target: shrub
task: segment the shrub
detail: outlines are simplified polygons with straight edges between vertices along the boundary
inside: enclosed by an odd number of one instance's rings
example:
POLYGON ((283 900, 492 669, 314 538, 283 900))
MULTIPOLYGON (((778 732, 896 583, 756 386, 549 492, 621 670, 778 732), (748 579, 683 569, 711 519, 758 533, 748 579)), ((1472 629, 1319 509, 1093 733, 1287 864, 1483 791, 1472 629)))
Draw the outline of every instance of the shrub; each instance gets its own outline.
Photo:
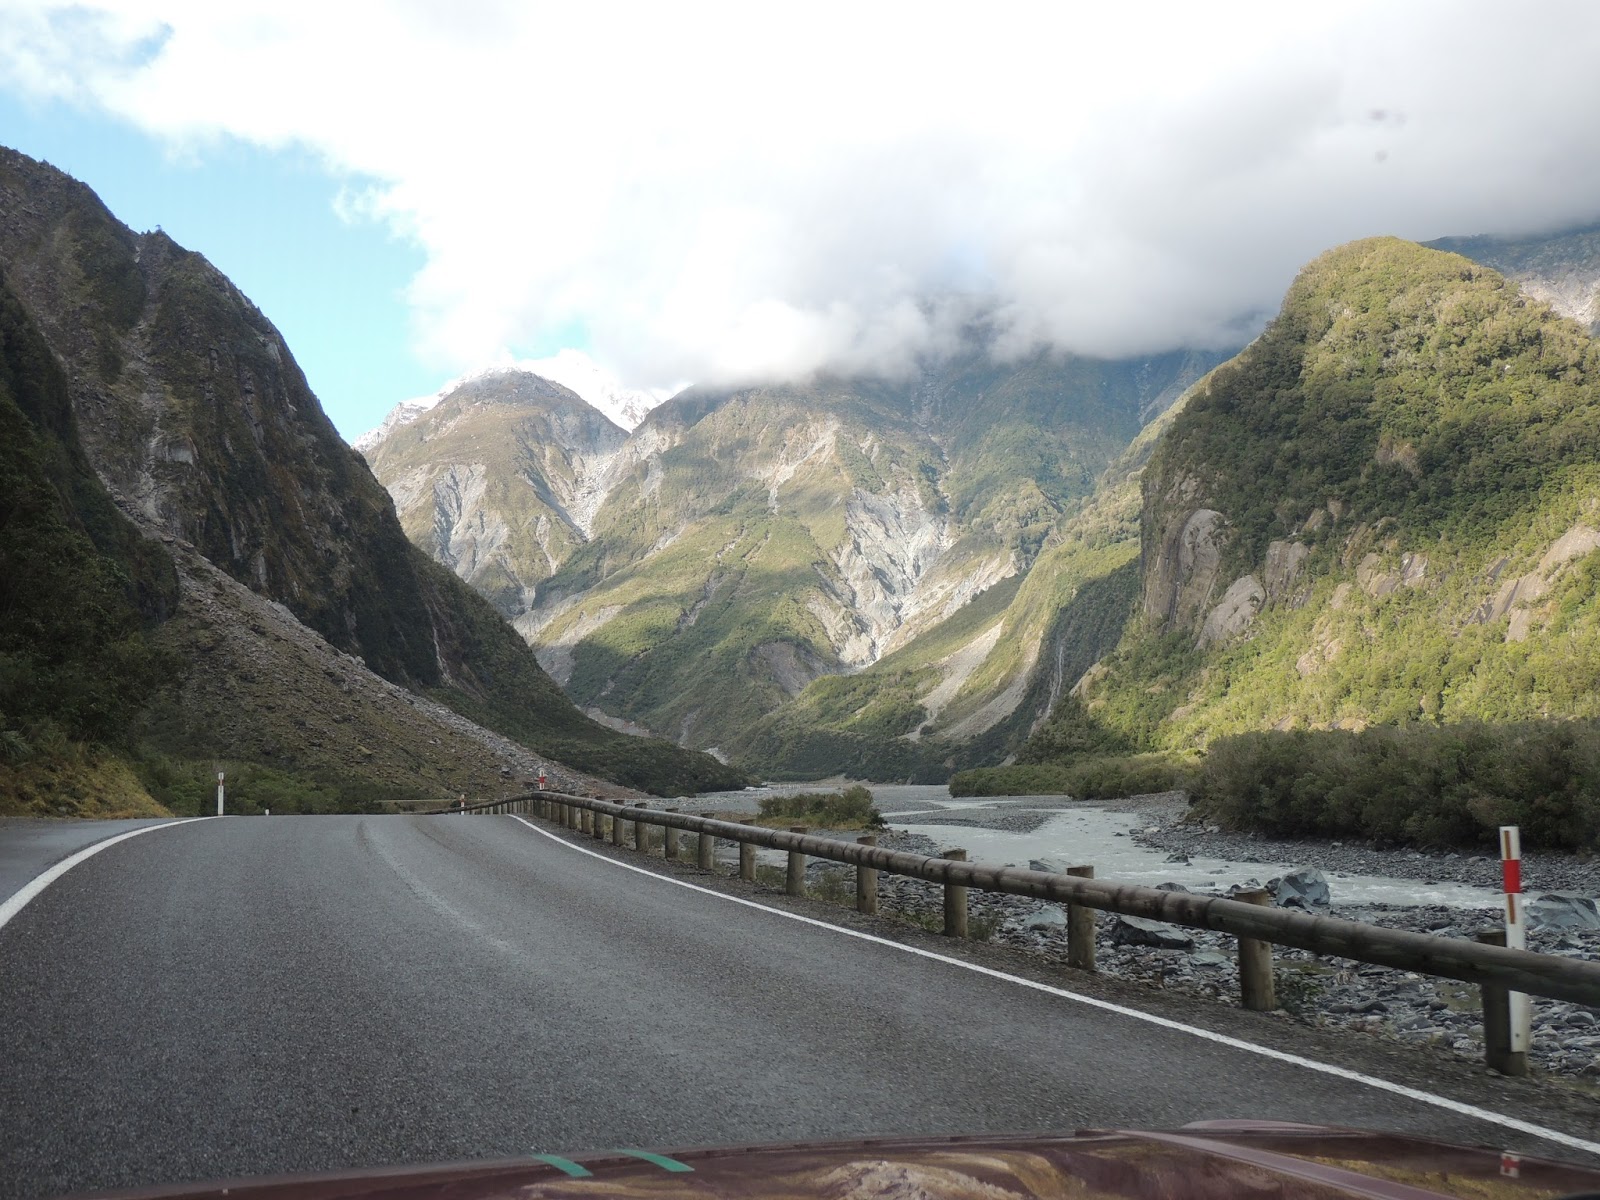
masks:
POLYGON ((768 797, 760 801, 759 816, 769 822, 782 818, 800 821, 816 826, 837 829, 878 828, 886 824, 875 806, 870 789, 858 784, 836 793, 806 793, 768 797))

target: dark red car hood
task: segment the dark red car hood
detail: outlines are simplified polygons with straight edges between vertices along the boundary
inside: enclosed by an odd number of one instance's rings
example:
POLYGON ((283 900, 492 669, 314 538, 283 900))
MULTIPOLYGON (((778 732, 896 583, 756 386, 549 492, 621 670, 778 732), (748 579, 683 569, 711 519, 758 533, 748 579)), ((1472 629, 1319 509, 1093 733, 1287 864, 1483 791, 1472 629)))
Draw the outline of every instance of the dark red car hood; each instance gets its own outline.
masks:
POLYGON ((683 1200, 688 1196, 772 1200, 880 1198, 887 1200, 1021 1200, 1037 1197, 1245 1200, 1356 1196, 1405 1200, 1557 1197, 1600 1190, 1600 1170, 1402 1136, 1311 1126, 1253 1122, 1208 1122, 1169 1131, 1085 1130, 1075 1134, 886 1139, 655 1152, 615 1151, 289 1177, 108 1193, 119 1200, 216 1197, 240 1200, 488 1200, 499 1197, 562 1200, 626 1197, 632 1200, 683 1200))

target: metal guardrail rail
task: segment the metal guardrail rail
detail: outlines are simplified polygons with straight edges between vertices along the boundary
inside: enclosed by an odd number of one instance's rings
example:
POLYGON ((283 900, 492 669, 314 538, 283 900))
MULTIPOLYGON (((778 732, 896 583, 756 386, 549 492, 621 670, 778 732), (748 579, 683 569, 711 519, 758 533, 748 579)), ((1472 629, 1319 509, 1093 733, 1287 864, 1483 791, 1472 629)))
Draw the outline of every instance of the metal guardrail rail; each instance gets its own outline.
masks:
MULTIPOLYGON (((699 834, 698 862, 709 868, 714 838, 737 842, 741 848, 741 876, 753 879, 753 855, 744 848, 760 846, 789 853, 789 894, 804 894, 804 859, 809 856, 858 867, 858 909, 876 911, 876 872, 885 871, 941 885, 946 889, 946 932, 965 935, 966 888, 1059 902, 1068 906, 1069 963, 1093 970, 1093 921, 1074 920, 1075 910, 1097 910, 1230 934, 1240 939, 1241 990, 1246 1008, 1275 1008, 1269 946, 1280 945, 1332 957, 1458 980, 1484 988, 1487 1015, 1505 991, 1515 991, 1600 1008, 1600 964, 1485 943, 1398 930, 1268 906, 1264 891, 1239 900, 1092 879, 1092 868, 1072 868, 1072 873, 1060 874, 964 861, 964 857, 932 857, 875 847, 869 837, 854 843, 815 836, 798 826, 789 832, 662 809, 548 791, 440 811, 472 813, 525 812, 613 843, 645 848, 644 827, 662 827, 667 858, 679 858, 677 830, 699 834)), ((1488 1028, 1492 1066, 1497 1030, 1488 1028)))

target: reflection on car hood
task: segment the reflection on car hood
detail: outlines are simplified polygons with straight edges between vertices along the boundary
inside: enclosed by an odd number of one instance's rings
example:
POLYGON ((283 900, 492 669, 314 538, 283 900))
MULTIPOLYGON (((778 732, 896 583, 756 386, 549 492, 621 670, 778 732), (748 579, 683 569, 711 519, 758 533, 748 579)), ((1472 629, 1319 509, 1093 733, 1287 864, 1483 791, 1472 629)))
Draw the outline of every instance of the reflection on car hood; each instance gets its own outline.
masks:
POLYGON ((255 1180, 113 1193, 119 1200, 216 1197, 238 1200, 488 1200, 502 1196, 519 1200, 593 1200, 598 1197, 676 1200, 691 1196, 785 1200, 881 1197, 904 1200, 1027 1200, 1031 1198, 1161 1198, 1165 1200, 1264 1200, 1283 1197, 1365 1197, 1422 1200, 1438 1197, 1526 1200, 1600 1190, 1600 1170, 1402 1136, 1304 1125, 1231 1121, 1201 1123, 1170 1131, 1086 1130, 1074 1134, 882 1139, 651 1152, 627 1150, 255 1180))

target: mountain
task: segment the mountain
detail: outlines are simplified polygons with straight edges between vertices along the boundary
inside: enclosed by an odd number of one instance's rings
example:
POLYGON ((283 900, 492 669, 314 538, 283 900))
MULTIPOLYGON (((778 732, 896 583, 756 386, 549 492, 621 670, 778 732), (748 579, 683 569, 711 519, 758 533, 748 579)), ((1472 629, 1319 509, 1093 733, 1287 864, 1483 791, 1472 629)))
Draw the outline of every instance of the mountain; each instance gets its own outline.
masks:
MULTIPOLYGON (((114 506, 132 559, 153 558, 164 545, 177 580, 160 585, 177 606, 165 611, 132 576, 142 616, 182 667, 181 680, 152 702, 151 745, 195 759, 233 755, 239 746, 205 716, 266 701, 291 711, 263 717, 262 727, 289 726, 258 751, 277 769, 329 773, 333 763, 376 786, 393 777, 362 765, 390 753, 407 761, 419 748, 388 745, 399 730, 376 723, 354 732, 335 723, 316 739, 349 752, 320 759, 295 731, 324 715, 293 706, 318 690, 305 674, 335 675, 351 689, 382 691, 384 682, 444 706, 432 724, 484 726, 470 738, 481 748, 494 731, 544 756, 624 783, 672 790, 729 782, 730 774, 708 758, 618 735, 578 714, 488 604, 407 542, 387 493, 334 431, 276 329, 224 276, 159 232, 137 235, 116 221, 86 186, 15 151, 0 150, 0 265, 19 321, 37 336, 32 379, 58 378, 73 419, 39 418, 32 423, 57 454, 82 460, 114 506), (204 671, 220 638, 239 649, 222 679, 204 671), (290 624, 246 616, 251 605, 223 577, 261 599, 290 624), (302 628, 314 654, 281 656, 270 643, 299 640, 302 628), (282 667, 265 698, 251 662, 282 667), (251 635, 239 646, 237 628, 218 629, 240 618, 251 635)), ((453 779, 482 783, 482 763, 455 766, 453 779)))
POLYGON ((1142 474, 1137 587, 1117 649, 1085 673, 1020 755, 1025 763, 1069 762, 1096 751, 1192 753, 1221 736, 1255 730, 1361 729, 1371 725, 1600 717, 1600 350, 1585 329, 1495 271, 1458 255, 1382 237, 1354 243, 1317 258, 1294 282, 1276 319, 1252 345, 1207 377, 1175 416, 1142 474))
POLYGON ((488 367, 454 380, 432 396, 403 400, 392 409, 378 426, 354 438, 352 447, 370 458, 395 429, 410 424, 463 386, 484 382, 501 375, 534 375, 570 390, 620 428, 632 431, 651 409, 669 397, 669 392, 624 387, 616 377, 580 351, 565 349, 548 358, 488 367))
MULTIPOLYGON (((768 769, 800 769, 758 723, 831 679, 859 677, 945 623, 1003 609, 1057 530, 1150 415, 1161 411, 1216 360, 1188 353, 1117 364, 1043 354, 1005 365, 974 352, 933 364, 912 381, 835 379, 725 390, 693 388, 654 408, 628 436, 572 407, 577 398, 525 376, 503 373, 491 387, 464 390, 385 439, 371 456, 413 539, 496 600, 579 704, 768 769)), ((1036 612, 1004 647, 963 652, 947 694, 991 656, 1006 661, 978 674, 1009 694, 1037 662, 1042 628, 1036 612)), ((945 753, 903 741, 927 721, 898 700, 892 721, 869 720, 877 750, 937 762, 945 753)), ((1012 695, 979 714, 962 694, 967 739, 1011 715, 1020 701, 1012 695)), ((930 662, 922 676, 943 679, 945 670, 930 662)))
POLYGON ((1553 310, 1584 325, 1592 335, 1600 333, 1600 225, 1591 225, 1559 233, 1515 238, 1487 236, 1446 238, 1426 243, 1430 248, 1456 253, 1494 269, 1519 286, 1525 294, 1549 304, 1553 310))
POLYGON ((447 391, 435 406, 394 427, 365 453, 375 473, 387 484, 409 540, 486 595, 508 619, 528 611, 538 585, 584 542, 602 495, 607 470, 626 441, 627 434, 570 390, 527 372, 509 370, 481 374, 447 391))

